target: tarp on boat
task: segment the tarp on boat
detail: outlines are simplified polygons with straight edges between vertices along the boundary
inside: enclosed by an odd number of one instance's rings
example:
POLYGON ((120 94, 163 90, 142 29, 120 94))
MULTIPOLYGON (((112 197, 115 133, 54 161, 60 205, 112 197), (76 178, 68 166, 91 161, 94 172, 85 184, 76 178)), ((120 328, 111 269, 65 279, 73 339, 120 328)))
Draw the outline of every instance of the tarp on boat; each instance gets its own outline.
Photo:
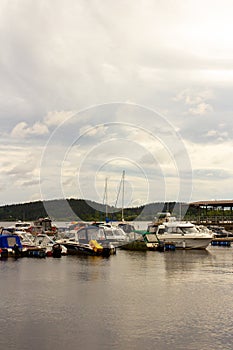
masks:
POLYGON ((11 235, 3 234, 1 235, 0 236, 0 248, 12 248, 16 245, 20 248, 22 248, 22 245, 20 239, 17 235, 11 235))

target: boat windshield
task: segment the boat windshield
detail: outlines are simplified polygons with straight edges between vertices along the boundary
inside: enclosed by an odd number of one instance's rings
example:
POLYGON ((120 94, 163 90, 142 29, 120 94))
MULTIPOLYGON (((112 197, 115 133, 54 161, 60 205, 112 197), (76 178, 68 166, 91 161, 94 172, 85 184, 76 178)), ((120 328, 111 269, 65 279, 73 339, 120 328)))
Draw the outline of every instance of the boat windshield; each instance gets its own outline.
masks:
POLYGON ((78 231, 78 239, 81 240, 89 240, 87 241, 94 240, 101 240, 105 239, 104 229, 97 226, 91 226, 93 227, 83 228, 78 231))
POLYGON ((106 228, 104 229, 106 236, 107 237, 111 237, 112 235, 112 238, 115 234, 114 235, 114 230, 112 229, 106 228))
POLYGON ((190 227, 192 226, 188 227, 181 227, 181 231, 185 234, 191 234, 195 233, 195 235, 198 231, 195 226, 190 227))
POLYGON ((97 227, 90 229, 87 230, 88 241, 93 240, 101 240, 105 239, 105 235, 104 230, 103 228, 99 228, 97 225, 97 227))
POLYGON ((16 223, 15 226, 17 228, 30 228, 31 224, 29 223, 25 223, 21 222, 23 223, 16 223))
POLYGON ((116 236, 121 236, 125 237, 126 235, 124 231, 125 230, 119 229, 115 229, 114 232, 116 236))
POLYGON ((113 239, 120 240, 124 239, 123 240, 127 237, 126 234, 121 228, 113 227, 107 228, 109 227, 104 227, 105 235, 107 239, 113 239))
POLYGON ((165 228, 164 227, 160 227, 158 231, 158 234, 164 234, 165 232, 165 228))
POLYGON ((35 237, 34 242, 36 244, 43 245, 54 244, 54 241, 49 236, 45 235, 39 235, 35 237))
POLYGON ((168 233, 185 234, 194 234, 195 232, 195 234, 199 231, 195 228, 197 227, 191 226, 171 226, 173 227, 168 227, 167 230, 168 233))

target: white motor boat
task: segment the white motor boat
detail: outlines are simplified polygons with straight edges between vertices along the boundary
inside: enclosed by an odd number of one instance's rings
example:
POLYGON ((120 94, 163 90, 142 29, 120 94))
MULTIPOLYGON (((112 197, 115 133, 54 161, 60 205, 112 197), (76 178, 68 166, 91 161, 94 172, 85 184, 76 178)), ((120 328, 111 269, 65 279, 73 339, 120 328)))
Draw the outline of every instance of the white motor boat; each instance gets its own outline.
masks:
POLYGON ((148 225, 147 231, 150 233, 155 233, 159 243, 167 243, 175 245, 176 248, 187 249, 206 249, 212 240, 213 238, 213 232, 204 227, 198 226, 190 222, 184 221, 178 221, 168 213, 160 213, 155 219, 153 223, 148 225))
POLYGON ((59 257, 62 255, 66 255, 67 253, 67 249, 64 245, 60 244, 52 239, 52 237, 51 237, 46 234, 38 234, 34 239, 34 244, 38 247, 45 249, 46 253, 47 256, 58 255, 57 257, 59 257))
POLYGON ((107 241, 111 242, 115 247, 120 246, 129 242, 129 238, 122 228, 116 226, 116 227, 108 223, 103 223, 105 224, 101 224, 98 226, 100 230, 100 235, 104 236, 105 237, 107 241))
POLYGON ((22 231, 26 232, 30 231, 30 230, 32 226, 33 225, 29 222, 22 221, 18 221, 13 225, 8 227, 7 229, 18 231, 22 231))

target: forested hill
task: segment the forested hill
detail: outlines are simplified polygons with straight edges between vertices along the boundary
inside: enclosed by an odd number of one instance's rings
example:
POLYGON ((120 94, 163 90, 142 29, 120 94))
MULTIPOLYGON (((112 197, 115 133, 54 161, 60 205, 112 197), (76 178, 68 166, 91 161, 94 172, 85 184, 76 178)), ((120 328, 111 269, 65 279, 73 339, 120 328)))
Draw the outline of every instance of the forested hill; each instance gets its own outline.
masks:
MULTIPOLYGON (((21 220, 32 221, 42 217, 50 216, 52 220, 68 221, 77 220, 77 217, 82 220, 87 221, 100 221, 105 219, 106 206, 89 200, 77 199, 70 199, 64 200, 38 201, 26 203, 7 205, 0 207, 0 221, 12 221, 21 220)), ((136 219, 139 220, 152 220, 157 212, 160 212, 165 209, 172 211, 175 204, 175 202, 165 203, 153 203, 138 207, 128 208, 124 208, 124 219, 131 221, 136 219)), ((107 210, 109 219, 114 220, 121 220, 121 208, 117 209, 108 206, 107 210)))

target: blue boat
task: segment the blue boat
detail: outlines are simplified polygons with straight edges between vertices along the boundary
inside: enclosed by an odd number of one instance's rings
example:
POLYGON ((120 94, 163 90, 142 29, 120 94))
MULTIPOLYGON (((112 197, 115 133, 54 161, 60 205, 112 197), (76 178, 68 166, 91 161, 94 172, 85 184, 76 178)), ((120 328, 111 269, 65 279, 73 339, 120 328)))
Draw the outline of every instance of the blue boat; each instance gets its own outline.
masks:
POLYGON ((21 256, 22 246, 20 239, 17 235, 7 234, 0 234, 0 258, 7 258, 8 256, 12 256, 17 257, 21 256))

